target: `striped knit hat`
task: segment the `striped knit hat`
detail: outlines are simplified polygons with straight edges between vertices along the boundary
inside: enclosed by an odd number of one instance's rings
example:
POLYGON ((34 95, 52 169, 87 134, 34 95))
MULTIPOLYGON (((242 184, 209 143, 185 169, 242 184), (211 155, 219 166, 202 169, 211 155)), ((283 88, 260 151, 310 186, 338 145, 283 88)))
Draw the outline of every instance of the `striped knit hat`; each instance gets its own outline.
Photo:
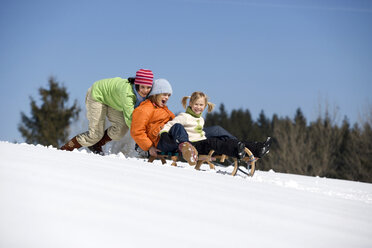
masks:
POLYGON ((133 83, 138 84, 146 85, 151 86, 152 86, 153 82, 153 72, 150 70, 145 69, 141 69, 136 72, 135 82, 133 83))

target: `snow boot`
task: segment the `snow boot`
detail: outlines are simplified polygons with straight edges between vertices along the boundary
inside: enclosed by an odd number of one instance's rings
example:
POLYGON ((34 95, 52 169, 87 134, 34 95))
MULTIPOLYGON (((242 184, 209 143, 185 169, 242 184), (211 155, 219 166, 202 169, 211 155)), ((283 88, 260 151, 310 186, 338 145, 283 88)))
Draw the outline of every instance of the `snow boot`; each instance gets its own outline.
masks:
POLYGON ((76 136, 74 137, 64 145, 61 148, 60 146, 60 150, 73 151, 75 149, 81 148, 82 147, 78 142, 76 138, 76 136))
POLYGON ((270 137, 268 137, 265 142, 244 142, 245 146, 253 153, 254 157, 259 158, 261 158, 268 153, 272 142, 272 138, 270 137))
POLYGON ((263 144, 263 146, 260 151, 258 155, 259 158, 262 158, 265 154, 269 153, 269 150, 272 143, 272 138, 270 137, 268 137, 266 141, 263 144))
POLYGON ((198 160, 198 153, 196 149, 191 143, 187 142, 182 142, 184 143, 180 143, 178 148, 181 153, 182 153, 182 157, 192 166, 196 165, 196 164, 198 160))
POLYGON ((104 154, 102 147, 107 143, 112 140, 108 135, 107 132, 107 130, 105 130, 104 135, 101 139, 101 140, 97 142, 97 143, 92 146, 89 146, 88 149, 93 152, 93 153, 98 154, 103 156, 104 154))
POLYGON ((238 150, 238 154, 237 158, 240 160, 244 158, 246 155, 245 149, 245 145, 244 143, 239 141, 237 145, 238 150))

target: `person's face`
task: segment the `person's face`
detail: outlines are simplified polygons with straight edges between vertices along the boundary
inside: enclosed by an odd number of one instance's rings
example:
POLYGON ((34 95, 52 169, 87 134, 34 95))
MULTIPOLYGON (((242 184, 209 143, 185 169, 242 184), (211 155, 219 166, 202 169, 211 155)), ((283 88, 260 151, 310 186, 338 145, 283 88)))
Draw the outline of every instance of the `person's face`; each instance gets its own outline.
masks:
POLYGON ((150 92, 152 87, 151 86, 139 84, 139 90, 138 92, 141 97, 146 97, 149 93, 150 92))
POLYGON ((201 114, 204 110, 206 106, 205 103, 205 98, 203 97, 201 97, 195 101, 191 104, 190 105, 191 108, 195 114, 201 114))
POLYGON ((172 95, 168 93, 161 93, 163 94, 159 94, 156 100, 156 104, 160 107, 162 107, 166 106, 167 102, 168 101, 170 96, 172 95))

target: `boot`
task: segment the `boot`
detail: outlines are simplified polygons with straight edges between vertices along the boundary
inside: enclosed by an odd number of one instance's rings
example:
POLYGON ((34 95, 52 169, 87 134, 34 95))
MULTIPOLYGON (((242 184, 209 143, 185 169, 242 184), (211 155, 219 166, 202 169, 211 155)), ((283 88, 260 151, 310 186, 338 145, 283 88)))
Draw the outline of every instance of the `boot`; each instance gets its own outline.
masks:
POLYGON ((196 165, 196 164, 198 160, 198 153, 196 149, 191 143, 187 142, 180 143, 178 148, 180 152, 181 152, 184 159, 192 166, 196 165))
POLYGON ((259 158, 262 158, 265 154, 269 153, 269 150, 272 143, 272 138, 270 137, 268 137, 266 141, 263 143, 263 147, 261 149, 259 154, 259 158))
POLYGON ((272 138, 270 137, 269 136, 265 142, 244 142, 246 147, 253 153, 254 157, 259 158, 261 158, 268 153, 272 142, 272 138))
POLYGON ((76 136, 73 138, 60 148, 60 150, 73 151, 71 150, 77 149, 81 147, 82 147, 78 142, 76 138, 76 136))
POLYGON ((105 144, 112 140, 108 135, 107 132, 107 130, 105 130, 104 135, 101 139, 101 140, 97 142, 97 143, 92 146, 89 146, 88 149, 93 152, 93 153, 98 154, 103 156, 104 154, 102 148, 105 144))
POLYGON ((244 158, 246 154, 245 149, 245 145, 244 143, 239 141, 237 145, 238 150, 238 154, 237 158, 240 160, 244 158))

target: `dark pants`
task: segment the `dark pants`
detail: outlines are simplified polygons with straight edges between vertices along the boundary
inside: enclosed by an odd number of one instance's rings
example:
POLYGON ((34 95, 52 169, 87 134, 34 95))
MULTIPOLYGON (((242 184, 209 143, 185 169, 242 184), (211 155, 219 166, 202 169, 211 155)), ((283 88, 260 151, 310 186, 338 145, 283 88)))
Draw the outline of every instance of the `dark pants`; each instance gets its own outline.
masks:
MULTIPOLYGON (((237 140, 237 138, 231 134, 226 130, 220 126, 210 126, 212 127, 207 127, 203 129, 205 132, 208 139, 212 138, 216 138, 221 140, 224 141, 228 141, 229 139, 233 139, 237 140)), ((264 144, 263 142, 258 142, 244 141, 245 147, 246 147, 252 152, 255 157, 259 156, 260 153, 264 144)), ((227 155, 229 154, 225 153, 223 153, 227 155)))
POLYGON ((169 132, 162 133, 159 142, 157 146, 157 148, 163 152, 177 152, 179 144, 185 142, 189 142, 189 138, 187 133, 182 124, 176 123, 170 128, 169 132))
MULTIPOLYGON (((215 127, 207 128, 210 137, 207 136, 207 139, 195 142, 191 142, 197 150, 199 154, 203 154, 207 155, 211 150, 215 150, 215 154, 227 154, 225 155, 236 157, 238 153, 238 140, 224 129, 218 126, 213 126, 215 127)), ((160 140, 157 146, 157 148, 163 152, 177 152, 179 144, 183 142, 189 142, 188 135, 182 124, 177 123, 171 127, 168 133, 161 134, 160 140)))
POLYGON ((197 150, 199 154, 203 154, 205 155, 209 154, 210 150, 214 150, 213 156, 214 155, 220 155, 224 154, 228 156, 237 157, 239 152, 238 149, 238 140, 224 137, 223 139, 217 138, 211 137, 213 138, 208 138, 204 140, 193 142, 192 143, 197 150))

